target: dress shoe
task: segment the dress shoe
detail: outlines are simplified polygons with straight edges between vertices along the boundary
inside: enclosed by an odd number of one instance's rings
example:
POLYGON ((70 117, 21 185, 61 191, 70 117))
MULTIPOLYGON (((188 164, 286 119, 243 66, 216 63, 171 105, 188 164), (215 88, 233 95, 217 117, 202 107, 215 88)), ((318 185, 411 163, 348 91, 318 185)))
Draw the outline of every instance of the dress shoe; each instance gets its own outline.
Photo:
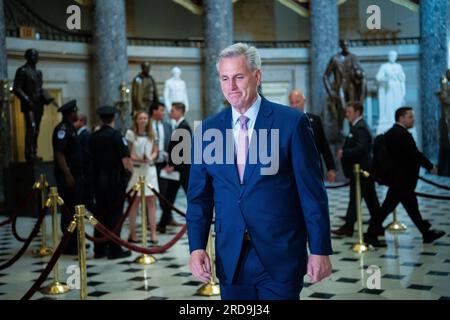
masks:
POLYGON ((157 231, 160 233, 166 233, 166 227, 164 226, 159 226, 158 224, 157 229, 157 231))
POLYGON ((95 253, 94 256, 95 259, 98 259, 106 257, 106 253, 95 253))
POLYGON ((345 225, 344 225, 339 228, 340 229, 332 230, 331 232, 336 235, 341 236, 346 236, 350 237, 354 235, 353 234, 354 230, 350 228, 345 225))
POLYGON ((127 241, 130 243, 136 243, 136 244, 141 242, 141 241, 137 239, 135 240, 130 237, 129 237, 127 241))
POLYGON ((377 236, 375 236, 367 233, 365 234, 364 235, 364 242, 367 244, 377 248, 386 248, 387 246, 387 244, 383 241, 378 240, 377 236))
POLYGON ((131 255, 131 251, 127 251, 123 250, 115 253, 108 254, 107 258, 110 260, 123 258, 128 257, 131 255))
POLYGON ((167 224, 170 226, 182 226, 183 224, 177 222, 177 221, 173 219, 167 224))
POLYGON ((158 240, 150 240, 150 243, 153 245, 151 246, 155 246, 160 242, 158 240))
POLYGON ((423 243, 430 243, 440 238, 446 234, 444 231, 431 229, 424 234, 423 235, 423 243))
POLYGON ((383 227, 374 227, 370 225, 369 226, 367 230, 367 233, 371 235, 378 236, 384 236, 385 230, 385 228, 383 227))

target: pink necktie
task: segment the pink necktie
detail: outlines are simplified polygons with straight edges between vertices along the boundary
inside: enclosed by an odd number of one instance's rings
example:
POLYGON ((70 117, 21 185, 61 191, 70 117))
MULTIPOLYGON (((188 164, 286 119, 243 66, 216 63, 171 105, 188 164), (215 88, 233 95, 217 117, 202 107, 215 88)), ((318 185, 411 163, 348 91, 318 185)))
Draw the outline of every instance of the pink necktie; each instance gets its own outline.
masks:
POLYGON ((248 131, 247 124, 249 118, 244 115, 239 116, 240 128, 238 137, 237 156, 237 164, 241 185, 243 182, 244 173, 249 143, 248 131))

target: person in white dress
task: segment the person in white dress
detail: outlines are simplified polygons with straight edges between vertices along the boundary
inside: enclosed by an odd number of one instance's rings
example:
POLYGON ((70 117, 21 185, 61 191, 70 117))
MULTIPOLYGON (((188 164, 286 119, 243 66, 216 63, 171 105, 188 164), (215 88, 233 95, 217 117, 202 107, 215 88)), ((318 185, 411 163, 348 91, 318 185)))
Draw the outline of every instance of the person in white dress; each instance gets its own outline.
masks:
POLYGON ((379 110, 379 121, 377 129, 377 135, 383 133, 392 127, 395 122, 394 116, 396 110, 404 104, 405 92, 405 75, 402 66, 398 63, 396 63, 397 57, 397 51, 391 50, 388 54, 388 61, 389 62, 382 64, 376 75, 376 79, 379 86, 378 90, 379 110))
MULTIPOLYGON (((127 188, 128 192, 138 182, 140 176, 145 176, 146 185, 150 183, 159 192, 156 167, 154 162, 158 154, 158 144, 155 139, 155 135, 147 111, 138 111, 134 118, 132 129, 127 130, 125 138, 128 142, 132 161, 133 161, 134 171, 127 188)), ((145 188, 145 194, 151 242, 153 245, 158 243, 156 233, 156 196, 149 188, 145 188)), ((136 217, 139 204, 139 195, 132 204, 129 216, 130 228, 130 234, 128 240, 130 242, 139 243, 136 233, 136 217)))
POLYGON ((164 101, 166 108, 170 115, 172 104, 175 102, 180 102, 184 104, 186 108, 186 113, 189 109, 189 105, 185 81, 180 78, 182 72, 179 67, 174 67, 171 71, 172 77, 165 81, 164 92, 164 101))

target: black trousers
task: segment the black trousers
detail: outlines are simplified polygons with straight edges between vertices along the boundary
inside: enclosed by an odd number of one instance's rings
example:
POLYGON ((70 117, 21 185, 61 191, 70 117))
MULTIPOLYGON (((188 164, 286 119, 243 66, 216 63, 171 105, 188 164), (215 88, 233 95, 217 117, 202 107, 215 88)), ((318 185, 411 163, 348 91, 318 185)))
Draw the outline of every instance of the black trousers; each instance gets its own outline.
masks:
MULTIPOLYGON (((95 191, 95 211, 94 215, 98 221, 111 231, 113 231, 119 221, 123 211, 123 202, 119 203, 118 202, 123 196, 125 192, 125 188, 118 188, 116 184, 109 184, 111 185, 96 186, 95 191)), ((122 252, 121 246, 111 241, 104 242, 94 242, 94 253, 100 255, 106 254, 108 255, 112 255, 122 252)), ((95 229, 94 233, 94 237, 104 237, 104 235, 95 229)), ((113 233, 120 237, 121 227, 113 233)))
POLYGON ((43 107, 32 111, 23 112, 24 116, 26 130, 25 139, 25 156, 26 160, 32 159, 32 158, 37 156, 37 142, 40 129, 40 125, 43 113, 43 107))
MULTIPOLYGON (((180 181, 169 180, 167 179, 161 179, 166 180, 167 186, 165 197, 172 205, 174 204, 178 191, 181 186, 187 195, 189 176, 189 174, 185 174, 181 173, 180 176, 180 181)), ((172 211, 171 207, 162 202, 161 203, 162 214, 158 224, 160 227, 164 227, 168 225, 173 218, 172 211)))
POLYGON ((428 223, 423 220, 419 210, 417 198, 414 191, 410 191, 399 189, 401 188, 390 187, 387 192, 386 197, 380 209, 379 213, 371 222, 368 229, 368 234, 374 234, 378 230, 382 229, 382 225, 387 216, 397 207, 400 202, 403 205, 409 216, 419 230, 422 234, 426 233, 430 227, 428 223))
MULTIPOLYGON (((360 179, 361 192, 361 196, 364 200, 367 206, 372 220, 377 216, 380 206, 378 198, 376 193, 375 184, 372 180, 365 178, 361 176, 360 179)), ((357 219, 356 212, 356 196, 355 192, 356 190, 356 186, 355 179, 352 177, 350 180, 350 193, 349 197, 350 199, 346 215, 346 226, 353 230, 354 226, 357 219)))
MULTIPOLYGON (((81 175, 77 174, 72 174, 75 180, 75 184, 73 188, 68 187, 65 181, 63 174, 55 173, 56 182, 59 196, 62 198, 65 204, 69 209, 71 213, 71 218, 67 217, 64 213, 61 213, 61 217, 60 222, 61 231, 64 233, 67 228, 72 220, 72 218, 75 213, 75 206, 81 204, 81 196, 82 190, 81 179, 81 175)), ((70 251, 74 252, 77 251, 77 234, 75 231, 70 237, 68 244, 65 251, 69 252, 70 251)))

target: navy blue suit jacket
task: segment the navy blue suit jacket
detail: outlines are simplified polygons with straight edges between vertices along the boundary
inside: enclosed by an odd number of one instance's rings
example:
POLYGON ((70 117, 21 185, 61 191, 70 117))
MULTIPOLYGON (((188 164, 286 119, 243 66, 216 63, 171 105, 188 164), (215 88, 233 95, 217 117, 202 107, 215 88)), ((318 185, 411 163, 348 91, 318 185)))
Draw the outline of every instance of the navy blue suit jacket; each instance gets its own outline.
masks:
MULTIPOLYGON (((319 155, 314 143, 312 132, 307 116, 298 110, 270 102, 263 97, 254 127, 255 133, 262 129, 279 129, 279 171, 273 175, 261 175, 260 169, 265 166, 258 160, 256 164, 246 164, 243 184, 240 184, 236 164, 216 164, 194 163, 194 153, 191 167, 188 194, 187 222, 190 251, 206 248, 214 208, 215 214, 216 250, 216 263, 217 275, 222 283, 231 283, 237 266, 242 246, 244 231, 247 229, 255 249, 264 267, 275 281, 293 281, 302 279, 306 272, 307 258, 307 242, 309 242, 310 253, 320 255, 332 255, 328 206, 328 200, 321 173, 319 155)), ((230 107, 202 121, 202 131, 217 129, 226 137, 226 130, 232 128, 232 113, 230 107)), ((203 151, 210 142, 201 142, 194 134, 194 145, 200 143, 203 151)))

